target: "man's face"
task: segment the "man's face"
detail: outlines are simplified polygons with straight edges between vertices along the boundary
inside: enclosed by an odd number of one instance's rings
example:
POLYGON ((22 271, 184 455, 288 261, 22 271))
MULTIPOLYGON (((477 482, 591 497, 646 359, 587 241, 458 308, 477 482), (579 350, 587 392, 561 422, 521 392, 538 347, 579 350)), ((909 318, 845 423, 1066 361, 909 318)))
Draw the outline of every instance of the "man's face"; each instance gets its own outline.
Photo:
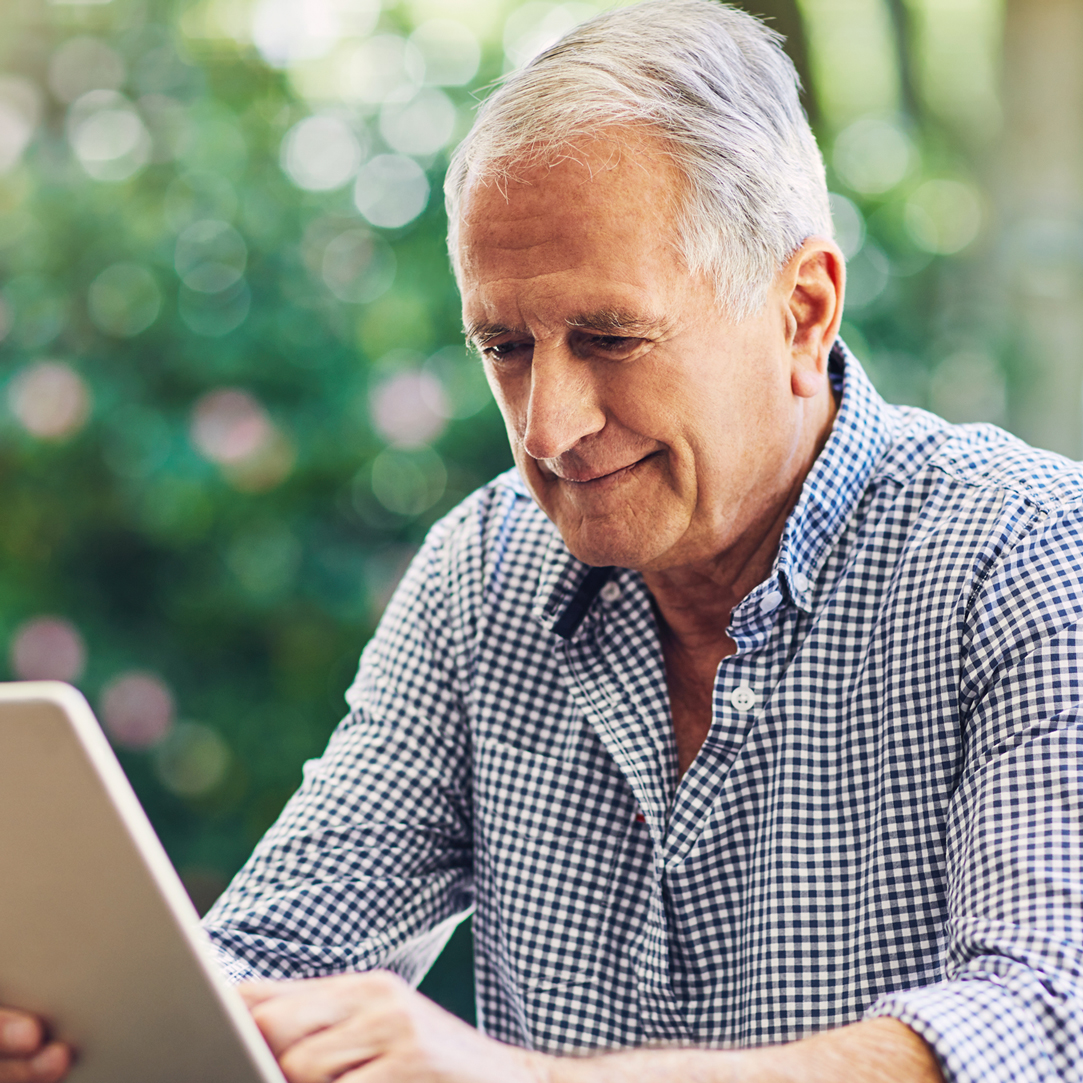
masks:
POLYGON ((586 563, 658 570, 712 560, 764 525, 794 486, 800 409, 793 389, 787 291, 774 287, 763 310, 739 323, 725 318, 706 279, 689 274, 675 249, 679 174, 654 144, 598 141, 573 160, 528 170, 505 187, 489 184, 468 188, 460 221, 459 252, 465 327, 483 355, 486 372, 507 426, 514 458, 536 501, 558 528, 571 552, 586 563))

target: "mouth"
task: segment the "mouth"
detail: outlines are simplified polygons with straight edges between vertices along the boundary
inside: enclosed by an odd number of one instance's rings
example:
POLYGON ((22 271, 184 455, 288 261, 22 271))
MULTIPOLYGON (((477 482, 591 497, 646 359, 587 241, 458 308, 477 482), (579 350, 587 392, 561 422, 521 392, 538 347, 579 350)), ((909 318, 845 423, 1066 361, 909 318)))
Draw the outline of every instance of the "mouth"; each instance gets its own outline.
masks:
POLYGON ((633 474, 640 467, 660 454, 660 451, 654 451, 626 465, 610 470, 596 471, 592 472, 588 469, 577 471, 562 471, 550 470, 558 480, 579 487, 594 487, 598 488, 618 483, 633 474))

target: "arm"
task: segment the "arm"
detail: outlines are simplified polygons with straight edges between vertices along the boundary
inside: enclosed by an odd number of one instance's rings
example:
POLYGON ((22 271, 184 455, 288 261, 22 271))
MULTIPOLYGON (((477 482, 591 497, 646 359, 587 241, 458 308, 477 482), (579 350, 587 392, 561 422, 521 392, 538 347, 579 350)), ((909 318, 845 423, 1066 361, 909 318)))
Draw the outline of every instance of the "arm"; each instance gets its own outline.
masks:
POLYGON ((709 1083, 851 1083, 944 1083, 936 1058, 926 1043, 912 1030, 893 1019, 875 1019, 854 1024, 784 1045, 737 1051, 673 1050, 641 1051, 577 1060, 558 1060, 547 1075, 549 1083, 709 1083))
POLYGON ((230 978, 299 978, 378 968, 392 969, 414 982, 423 975, 454 926, 472 904, 472 839, 468 735, 462 709, 455 617, 449 584, 453 574, 466 579, 471 571, 454 564, 455 521, 438 525, 412 564, 364 654, 356 681, 348 694, 351 712, 334 734, 323 757, 306 765, 304 783, 204 922, 230 978))
POLYGON ((347 1083, 382 1083, 406 1079, 421 1083, 840 1083, 944 1083, 936 1059, 924 1041, 904 1025, 890 1018, 861 1022, 786 1045, 747 1050, 650 1049, 582 1057, 551 1057, 495 1042, 452 1017, 390 975, 380 973, 280 985, 265 983, 243 986, 241 990, 291 1083, 340 1079, 347 1083))
POLYGON ((1077 1083, 1083 1076, 1083 753, 1083 559, 1078 512, 1055 514, 995 569, 969 607, 964 631, 959 712, 965 755, 946 823, 947 921, 943 932, 944 978, 932 985, 888 994, 871 1007, 866 1016, 891 1016, 911 1027, 936 1050, 946 1076, 956 1083, 986 1083, 990 1080, 1025 1080, 1029 1083, 1077 1083))

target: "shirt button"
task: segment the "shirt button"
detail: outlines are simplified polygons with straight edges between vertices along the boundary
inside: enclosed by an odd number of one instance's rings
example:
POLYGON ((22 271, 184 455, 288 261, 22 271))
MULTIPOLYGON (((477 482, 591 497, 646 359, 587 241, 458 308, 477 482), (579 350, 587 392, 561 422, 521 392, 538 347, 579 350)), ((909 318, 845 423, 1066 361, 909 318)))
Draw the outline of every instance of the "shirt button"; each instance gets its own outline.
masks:
POLYGON ((746 711, 751 709, 757 701, 758 697, 754 690, 749 685, 740 685, 731 692, 730 697, 730 701, 733 707, 739 711, 746 711))
POLYGON ((810 581, 806 575, 800 572, 796 572, 792 577, 794 585, 798 591, 804 592, 810 588, 810 581))
POLYGON ((782 594, 776 590, 772 590, 763 597, 760 604, 760 609, 761 613, 766 614, 770 613, 777 609, 783 600, 782 594))
POLYGON ((613 603, 621 597, 622 590, 619 584, 610 580, 604 584, 600 591, 600 596, 603 601, 607 603, 613 603))

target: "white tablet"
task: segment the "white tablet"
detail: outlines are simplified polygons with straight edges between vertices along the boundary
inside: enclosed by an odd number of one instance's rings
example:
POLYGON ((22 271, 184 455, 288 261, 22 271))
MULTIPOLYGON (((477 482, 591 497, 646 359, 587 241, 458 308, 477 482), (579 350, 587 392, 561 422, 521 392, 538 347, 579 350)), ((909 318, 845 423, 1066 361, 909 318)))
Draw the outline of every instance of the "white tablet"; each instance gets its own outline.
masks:
POLYGON ((52 1035, 73 1045, 78 1059, 68 1079, 80 1083, 281 1083, 284 1078, 240 998, 219 975, 195 911, 83 696, 70 686, 54 682, 0 683, 0 1003, 35 1011, 49 1023, 52 1035))

